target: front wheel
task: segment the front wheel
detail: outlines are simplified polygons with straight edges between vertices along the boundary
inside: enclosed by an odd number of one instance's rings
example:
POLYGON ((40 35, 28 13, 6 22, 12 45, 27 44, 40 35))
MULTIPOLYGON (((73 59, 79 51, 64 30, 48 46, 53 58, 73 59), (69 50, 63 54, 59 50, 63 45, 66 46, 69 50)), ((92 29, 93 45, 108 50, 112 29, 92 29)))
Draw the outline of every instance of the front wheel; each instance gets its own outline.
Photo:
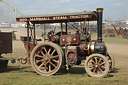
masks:
POLYGON ((90 75, 92 77, 104 77, 108 74, 109 70, 109 63, 106 57, 100 54, 93 54, 91 55, 86 59, 85 64, 85 69, 89 76, 90 75))
POLYGON ((60 49, 61 49, 58 45, 50 42, 44 42, 42 43, 37 45, 33 50, 31 54, 31 59, 30 57, 31 64, 34 70, 39 74, 45 76, 53 75, 54 74, 60 70, 62 66, 63 60, 63 55, 60 49))

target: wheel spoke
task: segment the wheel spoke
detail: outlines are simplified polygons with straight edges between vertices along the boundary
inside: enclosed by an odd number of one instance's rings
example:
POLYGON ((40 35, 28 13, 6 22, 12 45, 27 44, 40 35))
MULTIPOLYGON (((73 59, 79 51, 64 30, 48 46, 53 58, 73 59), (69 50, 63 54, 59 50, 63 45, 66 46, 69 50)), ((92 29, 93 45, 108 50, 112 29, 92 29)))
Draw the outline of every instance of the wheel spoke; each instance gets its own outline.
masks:
POLYGON ((109 60, 109 56, 106 56, 106 59, 109 60))
POLYGON ((91 67, 94 67, 94 65, 92 63, 87 66, 91 67))
POLYGON ((98 69, 97 74, 100 74, 100 71, 98 69))
POLYGON ((38 67, 39 69, 45 64, 43 63, 39 66, 38 67))
POLYGON ((100 67, 105 69, 105 66, 101 65, 103 66, 100 67))
POLYGON ((99 59, 98 64, 102 63, 101 62, 101 57, 100 60, 99 59))
POLYGON ((94 67, 90 67, 90 70, 94 69, 94 67))
POLYGON ((98 68, 103 74, 103 70, 99 67, 98 68))
POLYGON ((96 64, 93 59, 92 58, 92 62, 95 64, 96 64))
POLYGON ((54 56, 50 57, 52 58, 56 58, 60 56, 58 55, 54 56))
POLYGON ((45 61, 42 59, 40 60, 36 60, 37 63, 45 61))
POLYGON ((56 51, 55 48, 51 55, 52 56, 55 52, 56 51))
POLYGON ((45 65, 45 71, 47 68, 47 66, 46 68, 47 64, 46 62, 45 65))
POLYGON ((110 58, 111 60, 110 56, 107 56, 108 61, 110 58))
POLYGON ((41 53, 43 56, 45 55, 42 50, 41 53))
POLYGON ((97 57, 95 57, 95 61, 97 64, 97 57))
POLYGON ((51 65, 49 63, 49 71, 51 71, 51 65))
POLYGON ((104 64, 105 64, 105 62, 101 62, 103 63, 99 64, 100 66, 104 64))
POLYGON ((44 49, 47 55, 47 51, 45 47, 44 48, 44 49))
POLYGON ((54 62, 59 63, 59 61, 53 59, 54 62))
POLYGON ((43 58, 43 56, 35 54, 37 55, 34 56, 41 58, 43 58))
POLYGON ((50 64, 54 67, 56 67, 51 61, 50 64))
POLYGON ((39 51, 36 53, 39 54, 41 52, 39 51))
POLYGON ((93 73, 96 71, 96 68, 94 68, 93 73))
POLYGON ((51 49, 51 47, 48 51, 48 55, 50 53, 51 49))

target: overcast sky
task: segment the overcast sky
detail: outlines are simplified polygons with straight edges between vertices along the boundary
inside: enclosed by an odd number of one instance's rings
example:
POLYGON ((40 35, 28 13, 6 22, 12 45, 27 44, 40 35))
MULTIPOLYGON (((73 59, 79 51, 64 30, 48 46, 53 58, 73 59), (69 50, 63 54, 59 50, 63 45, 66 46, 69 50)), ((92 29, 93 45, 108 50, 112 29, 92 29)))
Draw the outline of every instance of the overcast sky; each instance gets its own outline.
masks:
MULTIPOLYGON (((125 20, 127 19, 128 21, 128 0, 12 0, 12 5, 13 7, 18 9, 19 11, 25 15, 36 15, 45 14, 62 13, 73 12, 90 11, 95 11, 97 7, 98 8, 104 8, 104 21, 105 19, 110 20, 125 20)), ((9 7, 2 2, 0 2, 0 22, 8 22, 9 12, 9 7)), ((14 21, 15 19, 15 15, 13 10, 12 9, 11 18, 12 16, 11 20, 14 21)), ((9 1, 11 0, 4 0, 5 2, 10 3, 9 1)))

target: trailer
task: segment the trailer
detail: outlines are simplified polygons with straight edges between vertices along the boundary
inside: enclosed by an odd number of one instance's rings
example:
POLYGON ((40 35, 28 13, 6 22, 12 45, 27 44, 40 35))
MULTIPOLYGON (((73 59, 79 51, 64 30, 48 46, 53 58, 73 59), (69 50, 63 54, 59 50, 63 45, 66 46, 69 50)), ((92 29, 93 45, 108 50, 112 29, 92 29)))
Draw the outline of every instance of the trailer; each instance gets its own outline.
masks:
POLYGON ((2 56, 1 55, 3 54, 12 53, 12 32, 0 32, 0 72, 4 72, 6 70, 8 63, 8 59, 6 59, 2 56))

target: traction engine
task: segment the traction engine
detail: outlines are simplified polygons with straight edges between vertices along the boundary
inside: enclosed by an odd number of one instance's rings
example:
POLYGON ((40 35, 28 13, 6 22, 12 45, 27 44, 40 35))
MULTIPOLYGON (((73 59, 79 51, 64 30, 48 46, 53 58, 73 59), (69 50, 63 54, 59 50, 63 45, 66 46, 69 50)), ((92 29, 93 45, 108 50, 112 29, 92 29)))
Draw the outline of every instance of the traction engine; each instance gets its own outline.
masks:
MULTIPOLYGON (((28 53, 29 60, 34 70, 39 74, 45 76, 53 75, 54 74, 61 70, 68 69, 75 65, 80 65, 82 60, 85 60, 85 69, 88 74, 89 75, 93 77, 104 77, 113 69, 115 62, 113 57, 108 54, 107 49, 104 42, 102 40, 102 16, 103 8, 98 8, 97 11, 89 12, 60 14, 53 15, 33 16, 25 16, 17 18, 17 21, 26 21, 27 23, 27 37, 22 37, 22 41, 26 42, 25 43, 25 47, 28 53), (81 30, 77 30, 75 34, 68 33, 68 32, 67 28, 68 24, 67 22, 86 21, 86 20, 90 21, 94 21, 97 20, 97 40, 91 40, 91 37, 87 30, 85 30, 85 26, 81 32, 81 30), (50 23, 58 23, 61 22, 61 31, 57 33, 54 32, 56 31, 50 30, 52 31, 48 32, 47 39, 44 38, 45 42, 42 42, 39 44, 36 43, 37 39, 35 37, 35 24, 50 23), (33 40, 29 39, 30 38, 29 33, 30 21, 33 25, 34 33, 33 40), (66 30, 64 33, 63 29, 62 24, 64 21, 66 25, 66 30), (23 39, 27 38, 26 39, 26 40, 23 39)), ((46 34, 46 32, 44 29, 44 34, 46 34)), ((74 27, 72 26, 70 25, 70 27, 74 27)))

